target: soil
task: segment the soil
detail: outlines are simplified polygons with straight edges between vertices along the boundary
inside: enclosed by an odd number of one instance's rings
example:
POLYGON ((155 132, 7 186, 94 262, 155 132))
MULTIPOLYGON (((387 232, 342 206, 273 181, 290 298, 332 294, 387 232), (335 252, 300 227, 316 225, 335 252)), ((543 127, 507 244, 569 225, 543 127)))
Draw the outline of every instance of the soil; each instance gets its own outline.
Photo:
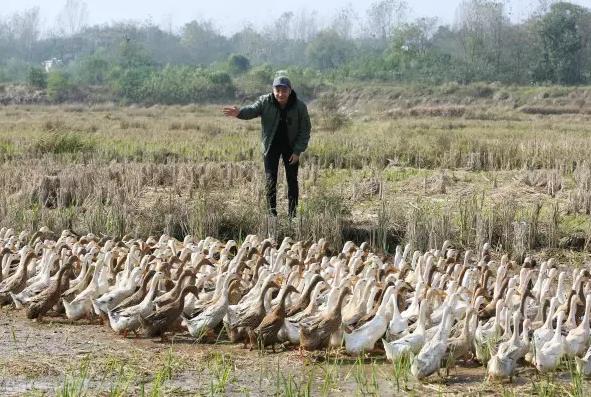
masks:
MULTIPOLYGON (((241 395, 262 396, 285 395, 404 395, 434 394, 467 395, 499 395, 509 390, 518 394, 540 393, 534 387, 556 387, 556 393, 570 393, 570 374, 558 373, 553 379, 541 378, 530 368, 522 368, 511 385, 485 382, 485 370, 477 364, 461 363, 446 376, 432 375, 425 384, 401 377, 397 386, 393 365, 378 352, 362 360, 332 353, 328 358, 322 353, 306 353, 302 355, 296 350, 279 348, 277 353, 253 351, 223 341, 222 335, 216 343, 197 344, 188 334, 178 334, 166 342, 134 336, 123 337, 115 334, 105 325, 91 324, 87 321, 71 323, 64 319, 47 317, 40 323, 26 319, 23 312, 4 308, 0 318, 0 396, 38 395, 208 395, 241 395)), ((591 389, 591 383, 584 383, 584 389, 591 389)))

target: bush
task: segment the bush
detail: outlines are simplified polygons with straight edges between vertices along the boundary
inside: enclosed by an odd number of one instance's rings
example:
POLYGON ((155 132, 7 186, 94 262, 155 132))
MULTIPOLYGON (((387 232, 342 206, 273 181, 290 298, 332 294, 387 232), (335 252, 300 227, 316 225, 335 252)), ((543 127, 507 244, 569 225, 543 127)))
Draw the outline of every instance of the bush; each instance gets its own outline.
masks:
POLYGON ((49 153, 57 154, 72 153, 86 153, 93 152, 96 146, 94 142, 78 133, 65 132, 51 132, 44 135, 34 142, 29 149, 32 155, 37 156, 49 153))
POLYGON ((39 89, 43 89, 47 88, 48 82, 48 77, 46 72, 42 68, 36 67, 31 67, 28 74, 27 78, 28 84, 32 87, 39 89))
POLYGON ((70 90, 70 86, 69 77, 66 73, 59 71, 53 71, 48 74, 47 83, 47 95, 50 100, 56 102, 62 102, 67 99, 70 90))

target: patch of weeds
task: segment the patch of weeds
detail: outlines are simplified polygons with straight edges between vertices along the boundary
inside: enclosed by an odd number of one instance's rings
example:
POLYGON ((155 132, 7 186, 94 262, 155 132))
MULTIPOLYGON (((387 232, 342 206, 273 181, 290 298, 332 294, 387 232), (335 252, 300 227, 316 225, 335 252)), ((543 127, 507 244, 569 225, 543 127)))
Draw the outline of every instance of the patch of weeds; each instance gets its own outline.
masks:
POLYGON ((151 386, 150 396, 155 397, 163 396, 164 394, 163 388, 166 382, 167 381, 172 379, 174 369, 177 368, 178 364, 174 356, 173 352, 171 347, 167 353, 166 357, 159 370, 157 371, 151 386))
POLYGON ((290 373, 285 377, 283 373, 279 372, 276 381, 277 388, 276 395, 280 395, 288 397, 307 397, 312 396, 312 385, 313 381, 312 376, 312 371, 309 371, 306 382, 300 382, 294 375, 290 373))
POLYGON ((584 397, 584 387, 583 377, 582 373, 577 370, 575 362, 573 358, 564 359, 564 363, 569 373, 571 378, 571 382, 566 387, 566 391, 569 396, 574 397, 584 397))
POLYGON ((560 394, 560 389, 558 385, 554 381, 553 376, 549 375, 543 377, 537 382, 533 381, 532 384, 531 394, 533 394, 542 397, 552 397, 556 396, 560 394))
POLYGON ((208 363, 208 367, 211 373, 210 390, 211 395, 225 394, 227 386, 232 380, 232 373, 234 369, 234 362, 230 356, 219 352, 215 352, 212 358, 208 363))
POLYGON ((322 383, 320 387, 320 391, 321 395, 326 396, 332 391, 339 382, 340 379, 339 374, 339 369, 341 362, 337 362, 336 358, 331 363, 329 357, 326 362, 319 366, 323 372, 322 383))
POLYGON ((363 358, 363 354, 354 361, 353 367, 349 373, 346 378, 352 373, 356 383, 356 395, 380 394, 378 392, 377 377, 375 371, 375 367, 374 362, 372 362, 371 375, 369 381, 366 371, 365 364, 363 358))
POLYGON ((397 391, 400 391, 400 386, 403 381, 405 388, 408 381, 409 376, 411 367, 412 359, 412 354, 408 353, 400 356, 395 359, 392 364, 392 373, 396 387, 397 391))
POLYGON ((49 153, 57 154, 76 153, 89 153, 94 151, 96 144, 91 140, 83 136, 79 133, 69 132, 65 133, 57 132, 52 132, 44 135, 32 143, 29 149, 32 155, 41 155, 49 153))
POLYGON ((86 396, 88 392, 89 371, 90 357, 87 356, 81 361, 79 369, 76 374, 66 374, 62 384, 56 391, 56 396, 61 397, 71 397, 75 396, 77 397, 86 396))

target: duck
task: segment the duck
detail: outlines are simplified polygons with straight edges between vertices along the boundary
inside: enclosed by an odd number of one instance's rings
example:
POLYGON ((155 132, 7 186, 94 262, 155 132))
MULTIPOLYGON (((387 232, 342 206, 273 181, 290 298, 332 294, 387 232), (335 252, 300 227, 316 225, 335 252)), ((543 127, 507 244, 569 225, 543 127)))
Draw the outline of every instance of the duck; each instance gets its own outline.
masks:
POLYGON ((328 348, 331 341, 332 334, 338 331, 341 326, 342 319, 341 314, 341 310, 345 297, 351 293, 349 286, 345 286, 337 290, 338 295, 333 307, 327 308, 327 311, 308 319, 304 322, 300 322, 300 339, 299 343, 301 348, 308 351, 328 348))
POLYGON ((402 316, 401 315, 399 309, 399 303, 402 298, 399 289, 396 294, 395 292, 392 297, 393 301, 392 308, 392 315, 387 327, 386 335, 386 339, 390 340, 394 340, 401 334, 408 329, 408 319, 402 316))
POLYGON ((550 301, 550 305, 547 312, 546 316, 546 320, 542 326, 534 330, 532 337, 531 351, 526 358, 527 361, 531 361, 534 365, 535 363, 536 357, 535 353, 543 347, 545 343, 549 341, 553 337, 554 333, 552 326, 552 321, 555 310, 558 304, 558 300, 556 297, 552 297, 550 301))
MULTIPOLYGON (((152 286, 151 285, 151 281, 158 271, 150 270, 144 274, 140 284, 140 288, 136 290, 133 294, 126 298, 113 308, 108 311, 112 312, 116 312, 121 311, 126 308, 140 304, 144 299, 148 291, 148 285, 152 286)), ((164 275, 164 273, 160 272, 158 279, 160 280, 164 275)))
POLYGON ((529 340, 528 336, 529 328, 529 320, 525 319, 521 341, 519 338, 519 328, 521 316, 521 312, 517 311, 513 314, 514 331, 510 340, 501 343, 498 348, 496 353, 491 357, 487 364, 488 380, 509 378, 512 383, 514 373, 518 360, 524 357, 529 349, 529 340))
POLYGON ((575 356, 575 363, 577 372, 587 378, 591 377, 591 345, 583 357, 584 358, 582 358, 575 356))
MULTIPOLYGON (((229 295, 231 291, 232 282, 240 280, 240 277, 236 274, 230 274, 225 278, 221 294, 217 300, 208 304, 204 310, 200 312, 192 318, 183 317, 184 322, 188 329, 190 334, 199 341, 205 336, 210 334, 222 321, 227 312, 229 303, 229 295)), ((240 283, 235 283, 237 287, 240 283)))
POLYGON ((149 289, 140 302, 136 304, 127 306, 120 306, 108 311, 109 324, 114 331, 122 335, 126 338, 129 332, 134 332, 137 338, 138 334, 137 331, 141 325, 140 317, 147 317, 154 311, 155 307, 153 301, 157 292, 157 287, 160 280, 164 275, 162 272, 154 272, 152 278, 145 277, 144 280, 150 281, 150 285, 149 289))
POLYGON ((92 299, 94 299, 106 292, 108 287, 102 275, 106 273, 105 263, 109 262, 112 254, 109 250, 105 256, 96 263, 92 278, 90 283, 84 290, 74 297, 73 301, 62 300, 67 318, 73 321, 85 317, 91 320, 93 312, 92 309, 92 299))
POLYGON ((475 314, 475 310, 471 307, 467 307, 465 312, 463 328, 459 336, 448 339, 448 345, 445 354, 454 364, 459 359, 467 355, 472 350, 474 333, 471 329, 471 320, 475 314))
POLYGON ((305 286, 302 292, 296 301, 287 309, 286 313, 286 317, 290 317, 306 309, 310 303, 313 291, 318 283, 326 281, 318 274, 314 274, 310 280, 305 286))
POLYGON ((407 353, 417 354, 425 343, 425 325, 427 317, 427 305, 423 303, 419 303, 419 316, 417 325, 415 329, 412 333, 408 334, 397 340, 389 342, 383 339, 382 340, 387 359, 393 362, 407 353))
POLYGON ((299 344, 300 336, 299 330, 300 326, 300 320, 304 319, 307 317, 312 317, 316 315, 318 310, 318 298, 322 290, 326 288, 328 284, 324 281, 318 282, 312 291, 308 305, 304 310, 294 314, 284 320, 284 323, 278 333, 278 339, 282 342, 289 342, 290 344, 297 345, 299 344))
POLYGON ((25 288, 28 274, 28 269, 30 265, 36 258, 36 254, 30 251, 22 256, 15 273, 4 279, 0 284, 0 306, 9 305, 12 301, 10 293, 17 294, 21 292, 25 288))
POLYGON ((577 327, 570 330, 565 339, 565 353, 569 356, 582 356, 588 346, 590 333, 589 316, 589 311, 591 308, 591 295, 587 295, 585 305, 585 310, 584 315, 580 323, 577 327))
POLYGON ((491 346, 496 344, 497 340, 501 334, 501 328, 500 324, 501 320, 501 314, 504 304, 504 300, 500 299, 496 301, 495 315, 487 322, 478 324, 474 337, 475 356, 478 361, 485 365, 490 357, 491 346))
POLYGON ((447 343, 451 326, 450 318, 452 309, 449 305, 445 307, 442 318, 436 333, 433 338, 426 342, 419 352, 417 356, 413 358, 411 365, 411 373, 419 380, 423 379, 437 371, 438 372, 441 365, 441 361, 444 357, 447 349, 447 343))
POLYGON ((56 278, 51 285, 42 292, 31 299, 26 312, 27 319, 36 319, 40 322, 42 318, 50 309, 56 305, 62 292, 68 287, 68 275, 72 268, 74 263, 78 261, 78 257, 72 256, 68 261, 61 266, 57 273, 56 278))
POLYGON ((275 344, 280 342, 278 335, 279 331, 284 324, 286 313, 285 303, 287 296, 291 293, 300 293, 293 285, 288 285, 285 289, 281 291, 279 302, 269 313, 267 313, 256 329, 249 332, 249 334, 251 349, 255 346, 259 346, 259 348, 266 348, 267 346, 271 346, 273 352, 275 352, 275 344))
MULTIPOLYGON (((193 284, 191 281, 195 279, 195 275, 192 269, 184 269, 179 278, 172 289, 156 298, 154 302, 157 307, 166 305, 175 301, 178 297, 184 286, 193 284)), ((197 297, 197 294, 194 295, 197 297)))
POLYGON ((90 259, 85 258, 81 261, 82 267, 78 279, 80 281, 72 280, 70 283, 71 287, 61 294, 61 299, 71 301, 75 296, 83 291, 90 283, 92 279, 94 266, 89 263, 90 259))
POLYGON ((385 334, 392 315, 392 311, 398 309, 392 309, 393 306, 396 305, 395 296, 391 296, 396 287, 390 286, 384 295, 382 301, 376 314, 371 320, 349 333, 344 333, 344 339, 346 352, 350 355, 358 355, 367 352, 371 352, 374 348, 376 342, 385 334))
POLYGON ((241 337, 244 342, 244 348, 250 340, 248 337, 249 328, 251 331, 257 327, 266 315, 265 306, 265 297, 269 288, 279 289, 280 287, 274 280, 269 280, 262 289, 255 304, 250 307, 242 313, 239 313, 235 322, 229 325, 229 329, 237 333, 238 335, 238 341, 241 337))
POLYGON ((557 322, 553 337, 548 341, 538 350, 536 350, 535 359, 535 365, 539 372, 543 373, 551 371, 557 368, 563 355, 565 350, 564 345, 564 338, 561 333, 562 325, 564 317, 564 311, 559 311, 557 322))
POLYGON ((162 342, 166 341, 165 333, 171 329, 177 321, 183 309, 185 297, 189 294, 198 294, 198 288, 192 284, 188 286, 184 287, 180 294, 176 299, 176 300, 158 308, 157 310, 146 317, 144 317, 140 314, 140 322, 144 330, 146 336, 151 337, 160 336, 162 342))
POLYGON ((11 291, 9 293, 16 309, 20 309, 29 302, 30 299, 44 290, 51 284, 51 271, 58 262, 60 258, 50 250, 46 249, 46 251, 42 257, 40 266, 40 270, 37 278, 34 277, 27 280, 28 286, 19 293, 16 294, 11 291))
POLYGON ((108 311, 116 306, 135 292, 137 284, 137 279, 141 270, 138 266, 131 271, 131 272, 128 278, 120 281, 119 286, 111 291, 107 292, 97 299, 93 299, 92 303, 95 314, 108 319, 108 311))

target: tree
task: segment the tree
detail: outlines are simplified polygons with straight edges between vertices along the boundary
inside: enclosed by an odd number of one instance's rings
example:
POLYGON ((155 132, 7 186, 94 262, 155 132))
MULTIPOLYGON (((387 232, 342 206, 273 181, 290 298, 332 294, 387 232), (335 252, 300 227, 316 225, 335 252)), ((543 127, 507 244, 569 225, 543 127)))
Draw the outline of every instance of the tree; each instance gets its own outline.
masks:
POLYGON ((312 64, 320 69, 332 69, 341 66, 349 59, 349 55, 352 51, 352 44, 340 36, 333 30, 326 30, 320 32, 315 39, 310 42, 306 49, 306 53, 309 60, 312 64))
POLYGON ((200 64, 207 65, 217 60, 224 59, 228 56, 227 51, 228 47, 226 37, 217 32, 213 25, 210 21, 193 21, 188 23, 182 28, 181 41, 184 46, 188 49, 192 59, 200 64))
POLYGON ((246 72, 250 69, 251 65, 249 60, 246 56, 236 54, 232 54, 228 59, 228 68, 231 73, 236 74, 241 74, 246 72))
POLYGON ((353 8, 349 5, 342 8, 337 11, 331 23, 331 28, 335 31, 342 37, 349 40, 352 38, 354 30, 353 30, 357 16, 353 8))
POLYGON ((56 18, 57 28, 58 32, 65 36, 72 36, 79 33, 87 26, 88 18, 88 8, 86 2, 78 0, 66 0, 66 3, 56 18))
POLYGON ((492 0, 464 0, 457 8, 455 26, 458 36, 467 68, 465 75, 467 80, 477 79, 482 80, 491 79, 493 75, 499 75, 503 65, 503 53, 507 29, 510 24, 502 1, 492 0))
POLYGON ((370 8, 367 11, 367 23, 366 28, 367 34, 377 40, 385 43, 390 38, 395 27, 399 25, 405 18, 408 7, 406 3, 402 0, 380 0, 371 4, 370 8))
POLYGON ((561 2, 552 5, 550 11, 541 20, 539 24, 539 33, 542 49, 542 53, 535 70, 534 74, 538 79, 547 80, 562 84, 576 84, 582 82, 582 67, 583 61, 582 52, 584 48, 582 26, 582 22, 589 19, 589 11, 579 6, 569 3, 561 2))
POLYGON ((39 38, 40 31, 39 33, 40 18, 39 7, 35 7, 26 10, 21 13, 16 13, 12 16, 9 24, 12 37, 16 43, 16 48, 20 49, 19 51, 27 62, 31 60, 33 46, 39 38))

